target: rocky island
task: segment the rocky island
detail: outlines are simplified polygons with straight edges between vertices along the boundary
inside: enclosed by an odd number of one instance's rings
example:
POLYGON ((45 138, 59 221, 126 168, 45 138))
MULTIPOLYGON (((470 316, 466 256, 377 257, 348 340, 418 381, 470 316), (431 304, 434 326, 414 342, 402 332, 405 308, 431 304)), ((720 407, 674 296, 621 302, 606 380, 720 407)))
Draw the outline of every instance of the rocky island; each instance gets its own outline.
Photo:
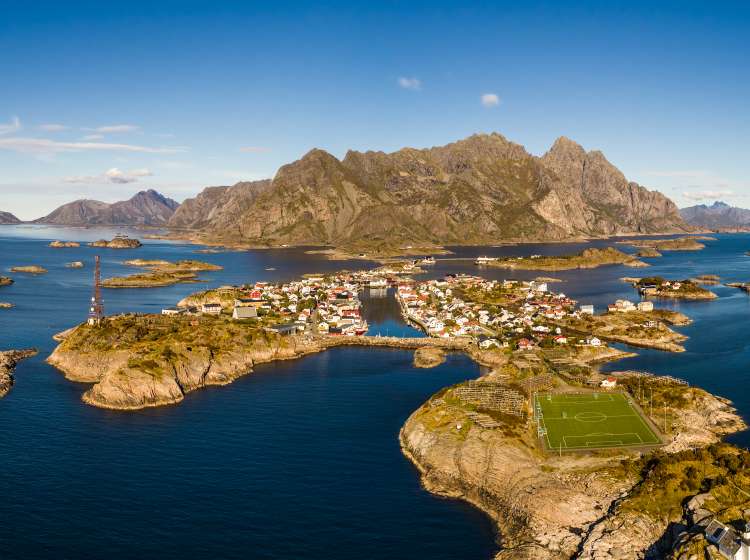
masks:
POLYGON ((10 268, 11 272, 20 273, 25 273, 37 275, 40 274, 44 274, 48 272, 48 270, 40 266, 36 265, 30 265, 28 266, 17 266, 10 268))
POLYGON ((0 398, 4 397, 10 390, 14 382, 13 373, 18 362, 24 359, 33 356, 38 352, 34 349, 28 349, 26 350, 20 350, 0 351, 0 398))
POLYGON ((124 262, 126 265, 145 268, 147 272, 121 277, 106 278, 101 285, 106 288, 142 288, 161 287, 181 283, 197 282, 197 272, 221 270, 221 266, 194 260, 182 260, 175 262, 160 260, 149 260, 137 259, 124 262))
POLYGON ((588 269, 602 266, 620 264, 632 267, 647 267, 647 264, 633 256, 620 251, 612 247, 608 247, 603 249, 589 248, 575 255, 549 256, 533 255, 529 257, 511 257, 494 260, 489 260, 486 264, 490 266, 513 269, 538 270, 549 270, 588 269))
POLYGON ((0 286, 6 286, 10 285, 14 283, 13 279, 4 276, 0 276, 0 286))
POLYGON ((644 296, 648 296, 664 298, 692 300, 709 300, 717 298, 716 294, 702 287, 696 282, 688 279, 684 280, 669 280, 656 276, 638 279, 633 283, 634 287, 644 296))
POLYGON ((705 240, 709 241, 715 239, 710 237, 701 237, 696 236, 692 237, 684 237, 661 239, 643 239, 624 241, 620 241, 619 243, 628 245, 646 250, 650 249, 658 251, 692 251, 704 249, 705 245, 699 241, 705 240))
POLYGON ((71 241, 64 242, 59 240, 55 240, 50 242, 48 246, 52 248, 75 248, 80 247, 80 243, 71 241))
POLYGON ((137 239, 130 238, 125 236, 117 236, 110 241, 103 239, 89 243, 90 247, 100 248, 121 249, 127 249, 138 248, 142 246, 142 243, 137 239))

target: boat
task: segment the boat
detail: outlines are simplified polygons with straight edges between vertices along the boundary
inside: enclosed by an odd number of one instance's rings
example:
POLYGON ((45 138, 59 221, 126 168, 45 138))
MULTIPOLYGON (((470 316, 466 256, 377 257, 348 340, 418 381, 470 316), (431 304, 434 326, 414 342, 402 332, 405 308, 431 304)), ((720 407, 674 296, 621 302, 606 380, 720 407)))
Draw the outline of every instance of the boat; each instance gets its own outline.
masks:
POLYGON ((436 262, 434 258, 435 257, 429 256, 424 258, 419 261, 419 264, 424 265, 434 265, 436 262))
POLYGON ((477 265, 484 265, 497 260, 497 258, 484 256, 480 256, 476 258, 475 263, 477 265))
POLYGON ((383 278, 379 278, 379 279, 370 280, 369 285, 370 288, 383 288, 388 286, 388 284, 387 280, 383 278))

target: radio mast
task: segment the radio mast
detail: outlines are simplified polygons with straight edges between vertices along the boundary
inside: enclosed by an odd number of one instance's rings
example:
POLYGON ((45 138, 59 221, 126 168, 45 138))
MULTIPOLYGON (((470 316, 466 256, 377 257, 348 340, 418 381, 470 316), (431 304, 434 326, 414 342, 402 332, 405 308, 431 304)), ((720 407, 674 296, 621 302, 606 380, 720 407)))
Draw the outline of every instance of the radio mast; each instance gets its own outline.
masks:
POLYGON ((91 299, 91 304, 88 317, 88 325, 100 325, 104 314, 104 310, 101 295, 101 284, 100 261, 98 254, 95 258, 94 287, 93 295, 91 299))

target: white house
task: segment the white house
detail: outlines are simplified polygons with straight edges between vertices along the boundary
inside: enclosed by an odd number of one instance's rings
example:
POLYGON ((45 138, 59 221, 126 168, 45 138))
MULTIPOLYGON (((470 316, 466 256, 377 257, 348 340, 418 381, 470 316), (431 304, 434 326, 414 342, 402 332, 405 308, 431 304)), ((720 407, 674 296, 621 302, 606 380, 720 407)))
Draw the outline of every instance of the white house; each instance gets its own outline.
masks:
POLYGON ((613 377, 608 377, 607 379, 603 380, 600 384, 601 387, 606 389, 610 389, 616 387, 617 383, 617 380, 613 377))
POLYGON ((637 304, 637 307, 638 311, 646 312, 650 312, 653 311, 654 307, 653 302, 649 301, 642 301, 637 304))

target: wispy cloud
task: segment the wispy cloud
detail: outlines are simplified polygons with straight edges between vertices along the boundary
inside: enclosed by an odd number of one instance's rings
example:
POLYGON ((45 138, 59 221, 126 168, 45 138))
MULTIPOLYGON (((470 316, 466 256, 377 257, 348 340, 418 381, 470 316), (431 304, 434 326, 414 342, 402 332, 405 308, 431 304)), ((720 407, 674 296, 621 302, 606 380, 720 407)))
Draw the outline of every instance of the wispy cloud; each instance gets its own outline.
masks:
POLYGON ((686 192, 682 193, 683 197, 689 200, 695 201, 710 200, 717 200, 733 196, 735 193, 731 190, 702 190, 704 191, 686 192))
POLYGON ((164 154, 169 153, 175 153, 187 151, 186 147, 151 147, 128 144, 92 142, 59 142, 48 139, 34 138, 4 138, 0 139, 0 149, 15 151, 19 152, 40 154, 49 153, 95 151, 114 151, 164 154))
POLYGON ((112 168, 100 175, 88 176, 75 176, 63 178, 66 183, 102 183, 125 184, 135 182, 144 177, 154 175, 149 169, 135 169, 128 171, 123 171, 117 168, 112 168))
POLYGON ((0 135, 15 133, 21 129, 20 119, 16 116, 17 117, 13 117, 9 123, 0 124, 0 135))
POLYGON ((91 128, 84 128, 83 130, 91 131, 103 134, 122 133, 132 132, 140 130, 139 126, 127 124, 120 124, 116 125, 110 125, 91 128))
POLYGON ((645 172, 645 174, 653 177, 672 178, 704 178, 712 175, 709 171, 703 170, 668 170, 664 171, 653 170, 645 172))
POLYGON ((500 99, 498 95, 494 93, 486 93, 481 95, 481 104, 485 107, 489 108, 497 106, 500 104, 500 99))
POLYGON ((399 77, 397 82, 400 87, 404 89, 418 91, 416 90, 421 90, 422 84, 418 78, 414 77, 399 77))
POLYGON ((39 129, 46 132, 59 132, 64 131, 68 129, 68 127, 64 125, 55 123, 48 123, 44 124, 38 126, 38 130, 39 129))
POLYGON ((239 151, 245 153, 263 153, 270 152, 270 148, 259 146, 245 146, 239 148, 239 151))
POLYGON ((82 140, 87 141, 93 141, 105 139, 103 134, 91 134, 83 137, 82 140))

